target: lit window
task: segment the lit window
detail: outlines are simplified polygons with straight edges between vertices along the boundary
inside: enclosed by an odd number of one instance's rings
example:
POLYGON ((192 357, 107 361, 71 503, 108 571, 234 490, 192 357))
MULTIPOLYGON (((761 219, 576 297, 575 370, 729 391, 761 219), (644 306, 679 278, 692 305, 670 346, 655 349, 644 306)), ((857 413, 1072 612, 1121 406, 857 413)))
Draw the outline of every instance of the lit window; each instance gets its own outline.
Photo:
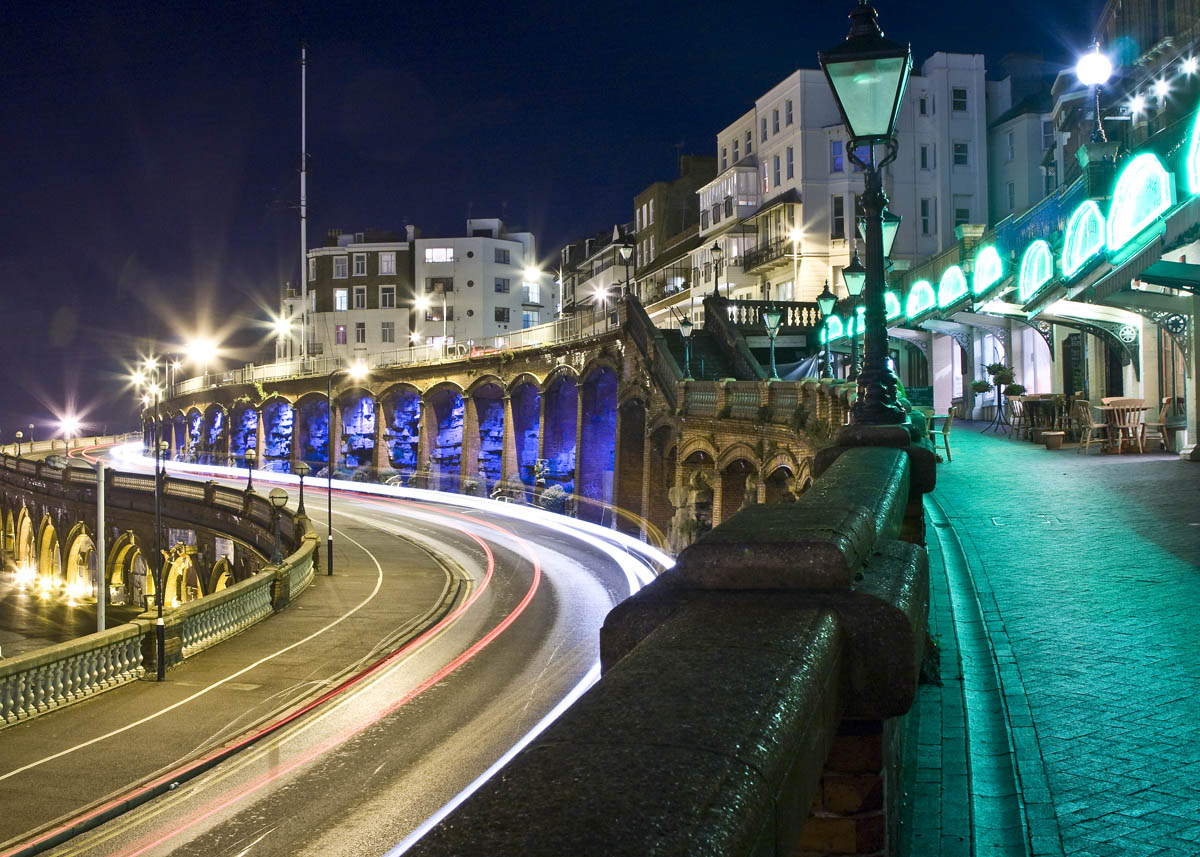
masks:
POLYGON ((395 286, 382 286, 380 289, 380 308, 394 308, 395 304, 396 290, 395 286))
POLYGON ((653 225, 654 221, 654 200, 650 199, 648 202, 648 217, 647 224, 653 225))
POLYGON ((396 252, 391 252, 380 252, 378 258, 380 275, 395 275, 396 252))
POLYGON ((840 173, 844 171, 843 148, 843 142, 839 140, 830 140, 830 169, 831 173, 840 173))
POLYGON ((356 344, 366 344, 366 326, 365 322, 359 322, 355 324, 355 340, 356 344))
POLYGON ((317 276, 317 267, 315 258, 310 258, 308 261, 308 280, 311 282, 316 280, 317 276))
POLYGON ((790 99, 785 101, 785 125, 793 125, 793 103, 790 99))
POLYGON ((531 311, 527 310, 522 312, 522 328, 527 328, 536 325, 540 323, 540 312, 535 310, 531 311))
POLYGON ((366 286, 357 286, 354 288, 353 299, 353 303, 354 309, 366 309, 366 286))
POLYGON ((953 145, 953 164, 956 166, 969 166, 969 146, 967 142, 955 142, 953 145))
POLYGON ((334 307, 335 311, 346 311, 348 308, 348 290, 344 288, 334 289, 334 307))
POLYGON ((353 272, 354 276, 366 276, 366 253, 356 253, 353 257, 353 272))
POLYGON ((527 282, 523 284, 523 291, 522 302, 526 304, 540 304, 540 284, 536 282, 527 282))
MULTIPOLYGON (((761 174, 762 190, 764 194, 768 191, 769 187, 768 164, 764 161, 761 165, 761 174)), ((714 206, 714 222, 719 216, 719 206, 714 206)))
POLYGON ((957 87, 952 89, 952 111, 957 112, 966 112, 968 109, 968 90, 965 88, 959 88, 957 87))
POLYGON ((451 246, 447 248, 425 248, 425 263, 441 263, 454 261, 454 250, 451 246))
POLYGON ((347 344, 347 330, 346 325, 340 324, 335 326, 335 344, 342 345, 347 344))
POLYGON ((395 322, 381 322, 381 343, 395 343, 395 322))
POLYGON ((344 256, 338 256, 333 258, 334 266, 333 278, 343 279, 348 277, 348 259, 344 256))
POLYGON ((495 284, 494 288, 496 293, 509 293, 511 288, 510 278, 495 278, 495 284))

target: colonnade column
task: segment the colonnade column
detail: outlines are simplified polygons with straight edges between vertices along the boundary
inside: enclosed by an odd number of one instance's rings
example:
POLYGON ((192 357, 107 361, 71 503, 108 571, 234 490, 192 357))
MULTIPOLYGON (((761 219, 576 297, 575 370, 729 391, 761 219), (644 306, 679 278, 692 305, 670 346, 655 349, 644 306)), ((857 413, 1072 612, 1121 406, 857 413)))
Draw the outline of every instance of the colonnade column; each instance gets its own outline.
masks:
POLYGON ((1186 401, 1187 444, 1181 453, 1181 458, 1190 461, 1200 461, 1200 396, 1196 389, 1196 382, 1200 380, 1200 332, 1197 327, 1200 320, 1200 295, 1193 294, 1190 298, 1189 329, 1190 347, 1188 355, 1188 369, 1192 383, 1186 401))
POLYGON ((419 421, 419 438, 416 467, 418 471, 433 472, 432 455, 436 448, 437 422, 436 410, 426 396, 422 396, 419 421))
POLYGON ((261 409, 256 409, 255 451, 259 468, 263 467, 265 463, 265 441, 264 418, 261 409))
POLYGON ((584 456, 584 446, 581 442, 583 427, 584 401, 586 386, 583 380, 575 382, 576 394, 576 415, 575 426, 574 487, 573 491, 577 516, 582 513, 580 499, 584 496, 582 490, 582 483, 584 456))
POLYGON ((462 444, 460 462, 460 486, 467 478, 473 478, 477 475, 479 467, 479 457, 481 441, 477 406, 474 395, 464 392, 463 399, 463 409, 462 444))
POLYGON ((519 461, 517 451, 517 440, 515 436, 515 421, 513 411, 511 395, 505 394, 503 398, 504 408, 501 465, 501 480, 506 482, 515 476, 519 475, 519 461))
POLYGON ((374 431, 373 466, 377 472, 386 468, 390 467, 390 452, 385 445, 384 437, 385 411, 381 400, 377 398, 374 401, 374 431))
POLYGON ((333 470, 340 463, 341 457, 342 434, 341 415, 341 409, 336 400, 329 402, 328 451, 328 466, 333 470))
POLYGON ((291 435, 289 449, 289 471, 295 472, 295 464, 299 462, 302 458, 301 451, 301 439, 303 435, 302 426, 302 412, 300 408, 293 405, 292 410, 291 435))

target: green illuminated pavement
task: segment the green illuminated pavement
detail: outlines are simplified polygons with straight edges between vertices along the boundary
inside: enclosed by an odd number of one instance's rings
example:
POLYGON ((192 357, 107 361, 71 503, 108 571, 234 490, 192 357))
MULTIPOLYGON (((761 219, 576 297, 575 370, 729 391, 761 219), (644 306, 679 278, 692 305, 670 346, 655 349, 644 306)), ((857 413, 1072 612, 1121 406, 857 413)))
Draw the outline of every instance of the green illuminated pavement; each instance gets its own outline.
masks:
POLYGON ((1200 855, 1200 508, 1200 466, 1164 454, 1079 456, 1072 448, 1051 452, 1029 443, 980 434, 972 424, 956 423, 951 439, 954 461, 940 464, 928 535, 933 571, 932 631, 941 642, 943 686, 922 689, 917 741, 910 751, 916 774, 903 840, 912 855, 1024 854, 1047 855, 1200 855))

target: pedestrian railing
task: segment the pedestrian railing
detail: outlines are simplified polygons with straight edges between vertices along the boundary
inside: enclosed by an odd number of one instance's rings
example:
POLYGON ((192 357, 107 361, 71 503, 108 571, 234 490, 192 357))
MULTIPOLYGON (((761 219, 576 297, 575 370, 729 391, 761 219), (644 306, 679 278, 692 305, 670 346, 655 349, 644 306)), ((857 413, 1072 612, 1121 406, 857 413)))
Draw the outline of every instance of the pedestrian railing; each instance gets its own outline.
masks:
POLYGON ((274 575, 266 573, 270 569, 198 600, 185 603, 173 611, 173 620, 179 622, 182 656, 187 658, 245 630, 273 613, 272 598, 274 575))

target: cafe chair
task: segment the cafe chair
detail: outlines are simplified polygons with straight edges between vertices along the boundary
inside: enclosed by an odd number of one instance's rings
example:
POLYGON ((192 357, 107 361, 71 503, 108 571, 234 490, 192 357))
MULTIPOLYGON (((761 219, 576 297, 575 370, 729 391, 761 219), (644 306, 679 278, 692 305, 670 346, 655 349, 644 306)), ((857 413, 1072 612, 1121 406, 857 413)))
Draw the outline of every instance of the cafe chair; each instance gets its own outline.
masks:
POLYGON ((940 437, 945 451, 946 458, 948 462, 952 460, 949 444, 949 438, 954 418, 954 411, 952 408, 946 416, 941 429, 931 429, 927 431, 936 454, 937 448, 937 442, 940 437))
POLYGON ((1098 422, 1094 418, 1091 402, 1081 399, 1076 402, 1076 408, 1075 419, 1080 431, 1080 442, 1076 450, 1077 454, 1081 451, 1087 454, 1093 441, 1099 440, 1101 449, 1105 448, 1108 443, 1108 424, 1102 421, 1098 422))
POLYGON ((1174 408, 1177 397, 1163 397, 1162 406, 1157 420, 1142 423, 1142 434, 1143 444, 1150 440, 1157 440, 1163 452, 1168 450, 1168 441, 1165 424, 1168 416, 1174 408))

